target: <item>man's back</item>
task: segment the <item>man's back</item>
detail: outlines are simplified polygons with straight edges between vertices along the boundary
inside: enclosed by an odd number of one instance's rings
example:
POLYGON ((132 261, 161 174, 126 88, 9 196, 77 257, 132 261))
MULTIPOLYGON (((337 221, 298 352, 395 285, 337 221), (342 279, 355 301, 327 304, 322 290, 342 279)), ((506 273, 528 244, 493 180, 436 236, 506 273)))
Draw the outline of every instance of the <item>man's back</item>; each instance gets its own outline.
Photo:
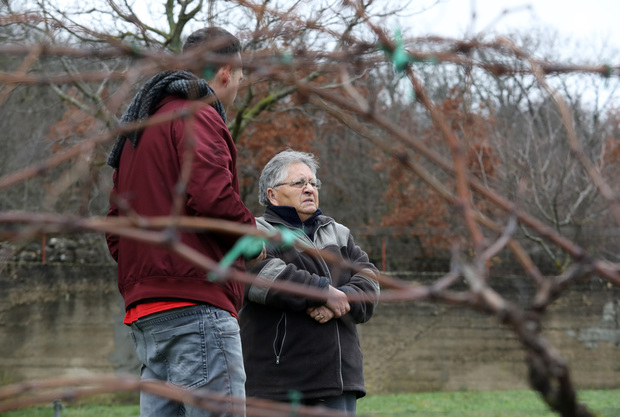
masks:
MULTIPOLYGON (((191 169, 183 197, 187 201, 179 215, 217 218, 254 225, 254 218, 239 197, 236 169, 236 149, 228 131, 220 116, 211 106, 170 96, 161 102, 155 114, 159 116, 180 112, 192 106, 201 106, 194 116, 187 118, 178 118, 148 127, 141 134, 138 146, 125 145, 114 180, 116 197, 137 214, 143 216, 168 216, 172 214, 172 205, 179 187, 182 167, 187 158, 191 158, 191 169)), ((111 242, 118 254, 119 288, 127 307, 144 299, 171 298, 206 302, 235 313, 241 303, 242 285, 231 281, 223 285, 210 283, 205 278, 206 272, 165 248, 121 238, 117 243, 111 242)), ((235 238, 192 232, 180 234, 181 241, 193 249, 218 262, 231 247, 235 238)), ((117 204, 112 204, 110 209, 117 215, 127 215, 119 211, 117 204)))

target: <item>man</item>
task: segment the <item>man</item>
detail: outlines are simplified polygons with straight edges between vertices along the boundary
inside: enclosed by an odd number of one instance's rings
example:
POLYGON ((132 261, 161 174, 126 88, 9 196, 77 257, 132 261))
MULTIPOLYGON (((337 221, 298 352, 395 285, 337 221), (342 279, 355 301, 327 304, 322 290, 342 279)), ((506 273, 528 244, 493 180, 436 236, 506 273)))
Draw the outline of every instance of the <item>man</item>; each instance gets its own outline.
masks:
MULTIPOLYGON (((123 216, 133 213, 149 217, 177 214, 175 203, 188 153, 191 158, 191 171, 187 180, 181 215, 224 219, 254 226, 256 220, 240 199, 236 165, 236 149, 226 125, 226 110, 235 99, 242 76, 240 41, 222 28, 206 28, 189 35, 183 52, 193 50, 225 58, 198 74, 187 71, 166 71, 153 76, 138 92, 121 120, 121 124, 144 120, 151 116, 185 112, 185 117, 147 127, 142 131, 118 137, 107 163, 115 168, 113 191, 110 198, 109 216, 123 216)), ((130 326, 137 354, 142 364, 141 379, 159 380, 190 389, 204 388, 236 397, 245 397, 245 378, 237 316, 243 297, 243 285, 236 282, 213 283, 206 279, 206 271, 165 248, 109 234, 107 239, 110 252, 118 264, 118 287, 125 301, 126 315, 124 322, 130 326)), ((211 233, 179 232, 180 242, 218 262, 235 243, 236 238, 211 233)), ((140 393, 141 416, 210 416, 208 412, 146 393, 140 393)), ((239 259, 234 265, 243 271, 243 260, 239 259)))
POLYGON ((258 228, 267 232, 286 229, 296 231, 303 246, 329 252, 356 267, 354 272, 297 247, 287 248, 272 244, 268 244, 266 257, 249 268, 257 277, 256 281, 246 288, 247 295, 240 317, 244 359, 247 373, 246 391, 249 396, 278 401, 292 401, 292 391, 301 395, 297 399, 304 405, 319 405, 352 415, 356 415, 356 401, 366 394, 363 372, 363 358, 356 324, 367 322, 373 315, 379 296, 378 270, 369 260, 368 256, 356 243, 349 229, 323 213, 319 207, 319 191, 322 183, 317 177, 318 163, 313 155, 288 149, 277 154, 264 167, 259 180, 259 203, 266 207, 264 215, 257 219, 258 228), (289 293, 272 287, 271 283, 296 283, 324 294, 323 299, 310 298, 289 293), (358 298, 349 303, 349 296, 358 298))

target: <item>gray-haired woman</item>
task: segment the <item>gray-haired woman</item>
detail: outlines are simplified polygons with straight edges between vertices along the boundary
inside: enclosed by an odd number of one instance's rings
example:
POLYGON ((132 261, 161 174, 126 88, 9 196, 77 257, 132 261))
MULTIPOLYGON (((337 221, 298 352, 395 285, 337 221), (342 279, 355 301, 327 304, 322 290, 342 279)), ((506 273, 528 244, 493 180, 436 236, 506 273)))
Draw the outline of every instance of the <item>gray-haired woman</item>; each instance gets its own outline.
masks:
POLYGON ((294 248, 284 249, 275 245, 268 245, 266 258, 251 268, 261 282, 247 287, 244 306, 240 313, 241 334, 247 378, 246 395, 280 401, 291 401, 295 392, 300 393, 302 405, 321 405, 355 414, 356 400, 365 395, 362 364, 362 355, 356 325, 370 319, 378 300, 379 286, 375 279, 376 267, 369 262, 367 254, 356 245, 348 229, 322 213, 319 207, 319 191, 322 182, 316 178, 318 164, 312 154, 287 149, 273 157, 263 169, 259 183, 259 202, 266 207, 264 215, 256 219, 259 229, 285 228, 303 231, 302 238, 307 244, 318 249, 330 251, 362 269, 356 273, 294 248), (322 300, 295 295, 271 288, 269 284, 278 281, 294 282, 325 292, 322 300), (365 301, 348 301, 347 295, 362 294, 365 301))

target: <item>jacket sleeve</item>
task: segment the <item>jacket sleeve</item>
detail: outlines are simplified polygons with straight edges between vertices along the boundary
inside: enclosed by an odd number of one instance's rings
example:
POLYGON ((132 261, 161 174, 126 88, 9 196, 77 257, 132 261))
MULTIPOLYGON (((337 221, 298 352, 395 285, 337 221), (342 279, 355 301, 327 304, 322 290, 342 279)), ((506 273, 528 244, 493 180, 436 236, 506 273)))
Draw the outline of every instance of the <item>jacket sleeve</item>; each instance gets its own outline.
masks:
MULTIPOLYGON (((246 299, 252 302, 283 309, 290 309, 296 311, 302 311, 309 307, 323 305, 327 299, 312 298, 273 288, 273 282, 291 282, 324 291, 326 297, 329 286, 329 279, 299 267, 289 260, 297 258, 296 248, 292 248, 284 251, 276 244, 268 244, 266 248, 266 259, 252 266, 248 271, 257 275, 254 282, 246 287, 246 299)), ((275 230, 274 226, 263 220, 256 223, 259 230, 270 232, 275 230)))
POLYGON ((267 255, 265 259, 251 268, 250 272, 255 273, 257 278, 246 290, 246 296, 249 301, 278 308, 302 311, 309 307, 323 305, 327 299, 319 299, 272 288, 273 282, 291 282, 324 291, 326 296, 329 286, 329 279, 299 268, 294 264, 285 262, 288 253, 296 249, 291 249, 287 252, 282 252, 271 245, 267 246, 267 255))
MULTIPOLYGON (((118 175, 117 170, 114 170, 113 177, 113 187, 112 191, 110 195, 110 207, 106 217, 118 217, 118 207, 116 201, 116 197, 118 188, 118 175)), ((106 233, 106 240, 109 251, 114 260, 118 263, 118 252, 119 236, 114 234, 106 233)))
POLYGON ((353 238, 349 232, 346 246, 341 248, 341 252, 343 256, 357 267, 363 269, 351 276, 350 280, 343 285, 338 287, 339 290, 352 295, 361 296, 364 301, 356 301, 350 303, 351 309, 349 313, 356 323, 364 323, 370 319, 378 303, 378 299, 380 294, 380 287, 376 277, 378 270, 369 260, 368 255, 359 247, 355 243, 353 238))
POLYGON ((219 116, 211 106, 205 106, 183 125, 184 132, 178 132, 179 142, 178 149, 181 166, 183 166, 185 152, 186 148, 193 148, 191 165, 192 171, 187 186, 187 206, 200 216, 227 220, 246 224, 255 225, 255 218, 240 198, 236 168, 236 149, 226 126, 219 116))

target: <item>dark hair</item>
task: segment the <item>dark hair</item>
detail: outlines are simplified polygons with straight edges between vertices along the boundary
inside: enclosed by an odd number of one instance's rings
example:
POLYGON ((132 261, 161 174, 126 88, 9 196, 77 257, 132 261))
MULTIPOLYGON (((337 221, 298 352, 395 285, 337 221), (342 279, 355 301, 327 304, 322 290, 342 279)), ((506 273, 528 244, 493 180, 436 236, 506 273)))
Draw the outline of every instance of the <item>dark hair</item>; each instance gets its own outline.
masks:
POLYGON ((241 45, 239 39, 223 28, 217 27, 208 27, 193 32, 186 40, 183 47, 183 52, 187 52, 189 50, 199 46, 210 52, 229 55, 239 53, 241 52, 241 45))
MULTIPOLYGON (((193 32, 186 40, 183 47, 183 53, 195 49, 201 53, 233 56, 231 55, 238 55, 241 51, 241 45, 239 39, 224 29, 217 27, 208 27, 193 32)), ((219 69, 223 67, 225 63, 210 62, 203 68, 201 68, 198 75, 207 80, 212 79, 219 69)))

